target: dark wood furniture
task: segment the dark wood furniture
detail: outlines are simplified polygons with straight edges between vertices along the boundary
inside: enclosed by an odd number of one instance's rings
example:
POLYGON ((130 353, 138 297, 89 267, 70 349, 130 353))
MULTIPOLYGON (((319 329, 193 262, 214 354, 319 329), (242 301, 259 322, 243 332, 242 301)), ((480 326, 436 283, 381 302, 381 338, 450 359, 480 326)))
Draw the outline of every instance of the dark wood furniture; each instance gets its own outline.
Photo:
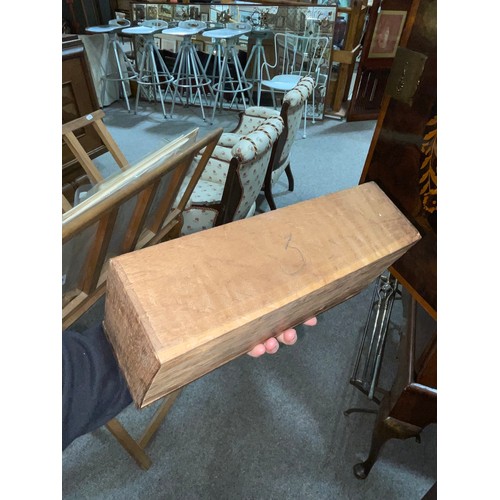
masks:
POLYGON ((422 239, 389 269, 409 294, 407 330, 402 340, 399 372, 389 393, 382 400, 373 432, 370 453, 365 461, 354 466, 355 476, 362 479, 367 477, 384 443, 391 438, 403 439, 417 435, 428 425, 437 421, 437 180, 437 122, 436 47, 437 43, 436 0, 413 0, 408 13, 407 25, 402 37, 404 49, 398 50, 389 79, 398 82, 395 86, 388 88, 382 102, 381 111, 360 182, 375 181, 420 231, 422 239), (427 318, 425 328, 420 328, 416 320, 418 306, 424 311, 427 318), (419 356, 415 346, 424 335, 430 339, 419 356), (422 71, 412 71, 412 61, 426 59, 422 71), (411 88, 411 92, 402 91, 411 88))
POLYGON ((110 0, 63 0, 62 5, 62 16, 69 24, 71 28, 71 33, 77 34, 81 34, 85 33, 85 28, 89 26, 93 26, 101 24, 105 24, 114 17, 111 10, 112 4, 117 3, 110 0))
MULTIPOLYGON (((99 108, 99 106, 83 44, 77 35, 63 35, 62 40, 62 120, 63 124, 84 116, 99 108)), ((62 178, 63 194, 72 204, 75 190, 81 185, 89 182, 84 170, 66 143, 62 142, 62 178)), ((75 131, 75 134, 85 150, 92 159, 108 151, 97 133, 91 126, 87 128, 75 131)))
MULTIPOLYGON (((372 43, 376 43, 378 35, 375 31, 377 20, 385 11, 406 13, 405 25, 410 22, 409 13, 413 0, 374 0, 370 8, 363 40, 363 50, 361 51, 359 63, 353 88, 353 94, 348 107, 346 117, 347 121, 368 120, 377 119, 381 106, 388 77, 395 57, 375 57, 371 51, 372 43)), ((389 49, 397 40, 395 31, 391 36, 388 45, 389 49)), ((404 40, 400 39, 400 45, 404 45, 404 40)), ((396 22, 393 27, 398 26, 396 17, 396 22)))

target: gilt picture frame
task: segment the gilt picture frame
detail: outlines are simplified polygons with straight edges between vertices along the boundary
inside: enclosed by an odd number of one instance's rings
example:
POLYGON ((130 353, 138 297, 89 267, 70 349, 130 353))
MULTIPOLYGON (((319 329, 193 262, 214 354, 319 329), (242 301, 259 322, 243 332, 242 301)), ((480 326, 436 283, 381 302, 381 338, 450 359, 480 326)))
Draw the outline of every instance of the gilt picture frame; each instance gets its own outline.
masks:
POLYGON ((407 11, 381 10, 378 15, 368 55, 369 58, 393 58, 396 53, 407 15, 407 11))

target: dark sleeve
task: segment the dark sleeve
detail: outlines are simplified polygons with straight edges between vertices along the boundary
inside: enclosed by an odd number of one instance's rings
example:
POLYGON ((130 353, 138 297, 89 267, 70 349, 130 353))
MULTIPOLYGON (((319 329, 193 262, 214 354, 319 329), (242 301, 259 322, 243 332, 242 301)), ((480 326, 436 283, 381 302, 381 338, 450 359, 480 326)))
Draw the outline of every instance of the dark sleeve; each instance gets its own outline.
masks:
POLYGON ((114 417, 132 402, 127 385, 118 365, 111 347, 100 324, 81 333, 69 330, 63 332, 62 353, 62 442, 64 450, 75 438, 97 429, 114 417))

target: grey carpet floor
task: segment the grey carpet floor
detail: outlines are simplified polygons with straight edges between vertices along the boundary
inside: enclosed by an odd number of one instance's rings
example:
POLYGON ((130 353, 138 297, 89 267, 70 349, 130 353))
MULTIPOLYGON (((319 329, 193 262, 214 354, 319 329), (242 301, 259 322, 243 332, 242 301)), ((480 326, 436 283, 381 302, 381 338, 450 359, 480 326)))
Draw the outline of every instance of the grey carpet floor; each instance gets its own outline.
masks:
MULTIPOLYGON (((105 428, 75 440, 62 454, 63 497, 69 499, 248 499, 410 499, 420 500, 436 480, 436 426, 430 426, 422 432, 420 444, 413 440, 392 440, 387 443, 368 478, 362 482, 354 477, 351 467, 366 458, 375 415, 355 413, 345 417, 344 410, 354 407, 377 408, 374 403, 348 383, 359 340, 369 309, 373 285, 356 296, 319 316, 316 328, 299 327, 299 340, 295 346, 281 348, 276 355, 254 359, 244 355, 185 387, 147 450, 153 464, 148 471, 141 470, 105 428)), ((285 175, 275 187, 275 200, 279 207, 350 187, 358 183, 375 125, 374 121, 347 123, 329 119, 308 125, 306 140, 299 135, 293 147, 292 164, 296 189, 289 193, 285 175)), ((200 126, 200 136, 219 124, 229 131, 237 122, 236 112, 226 111, 221 114, 213 126, 203 122, 197 108, 179 109, 173 119, 164 119, 154 105, 143 105, 137 115, 127 112, 119 102, 105 109, 105 123, 131 163, 138 160, 182 132, 200 126)), ((394 308, 381 385, 389 387, 397 364, 398 333, 404 324, 402 308, 398 300, 394 308)), ((155 404, 143 410, 128 407, 118 418, 133 436, 138 437, 156 408, 155 404)), ((80 329, 102 319, 102 300, 74 326, 80 329)), ((97 160, 106 176, 114 172, 113 162, 105 155, 97 160)), ((265 200, 259 197, 258 211, 268 210, 265 200)))

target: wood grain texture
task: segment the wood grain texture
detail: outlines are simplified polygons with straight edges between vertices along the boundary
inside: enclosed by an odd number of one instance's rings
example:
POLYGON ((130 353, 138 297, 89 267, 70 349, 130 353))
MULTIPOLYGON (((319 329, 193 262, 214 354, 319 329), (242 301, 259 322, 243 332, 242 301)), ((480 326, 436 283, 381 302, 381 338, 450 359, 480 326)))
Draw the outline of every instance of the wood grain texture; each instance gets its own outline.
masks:
POLYGON ((111 259, 108 276, 104 326, 137 406, 143 407, 244 353, 263 340, 326 310, 357 294, 421 238, 417 231, 375 183, 366 184, 180 238, 111 259))

